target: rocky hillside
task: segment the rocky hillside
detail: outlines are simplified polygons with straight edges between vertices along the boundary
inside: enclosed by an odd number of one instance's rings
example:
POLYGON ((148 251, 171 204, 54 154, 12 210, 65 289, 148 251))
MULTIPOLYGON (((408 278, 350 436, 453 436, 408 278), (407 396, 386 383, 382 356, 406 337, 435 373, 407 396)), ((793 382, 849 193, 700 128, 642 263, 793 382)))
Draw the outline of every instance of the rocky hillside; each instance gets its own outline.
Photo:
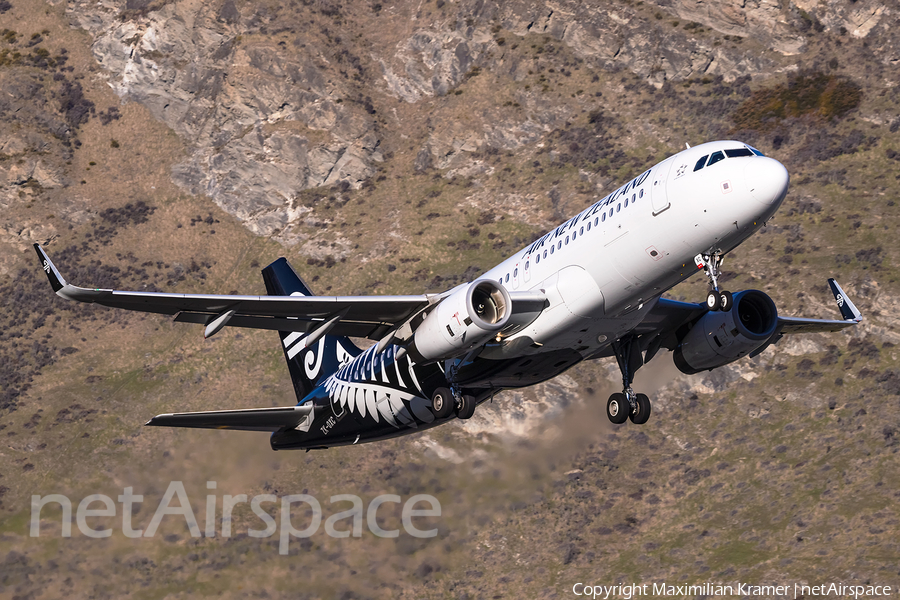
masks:
MULTIPOLYGON (((574 583, 825 582, 900 584, 896 555, 900 398, 897 206, 900 182, 897 2, 641 2, 332 1, 296 0, 285 3, 177 0, 77 1, 0 0, 0 406, 0 595, 34 599, 73 593, 98 597, 566 597, 574 583), (584 364, 545 385, 499 396, 470 420, 417 437, 311 454, 269 452, 265 435, 145 430, 140 424, 161 412, 289 404, 293 395, 277 342, 269 332, 225 331, 207 341, 190 326, 64 302, 51 295, 29 244, 43 242, 69 280, 83 285, 185 292, 263 292, 258 269, 283 254, 323 293, 406 293, 441 290, 468 279, 684 144, 732 137, 749 141, 789 166, 792 190, 777 217, 724 264, 730 289, 765 289, 785 314, 825 317, 836 314, 824 279, 836 276, 866 316, 853 333, 799 337, 711 374, 681 377, 664 355, 640 372, 637 385, 657 398, 649 424, 612 430, 601 409, 618 375, 613 364, 584 364), (156 538, 127 539, 111 518, 112 539, 61 538, 58 512, 46 511, 40 539, 28 536, 31 494, 117 495, 130 485, 154 507, 170 480, 182 480, 199 508, 214 480, 219 494, 313 494, 323 502, 333 494, 435 494, 445 509, 434 540, 332 539, 321 533, 281 556, 275 541, 247 537, 252 512, 236 514, 234 538, 195 538, 174 518, 156 538)), ((673 297, 700 300, 705 286, 697 279, 672 291, 673 297)), ((151 507, 135 516, 146 526, 151 507)))
POLYGON ((825 39, 878 40, 871 52, 887 69, 900 52, 888 8, 879 3, 833 3, 817 13, 813 2, 781 8, 771 5, 663 3, 659 6, 628 3, 590 7, 580 2, 530 3, 441 2, 384 6, 370 3, 304 2, 291 5, 138 1, 126 3, 68 3, 67 18, 93 36, 92 52, 121 100, 139 102, 186 141, 190 155, 173 168, 173 179, 192 194, 204 193, 259 235, 280 235, 288 244, 304 237, 294 226, 309 212, 297 204, 300 191, 340 183, 357 189, 385 166, 385 154, 408 139, 415 144, 416 168, 434 167, 444 175, 478 173, 482 168, 474 155, 480 151, 531 151, 549 133, 560 129, 585 107, 609 105, 609 101, 591 101, 602 88, 598 73, 626 71, 656 89, 706 77, 729 83, 739 79, 761 81, 798 67, 797 56, 810 55, 825 39), (491 88, 505 92, 502 103, 474 90, 485 107, 461 121, 450 97, 464 93, 475 76, 493 80, 491 88), (556 91, 569 92, 561 103, 556 91))

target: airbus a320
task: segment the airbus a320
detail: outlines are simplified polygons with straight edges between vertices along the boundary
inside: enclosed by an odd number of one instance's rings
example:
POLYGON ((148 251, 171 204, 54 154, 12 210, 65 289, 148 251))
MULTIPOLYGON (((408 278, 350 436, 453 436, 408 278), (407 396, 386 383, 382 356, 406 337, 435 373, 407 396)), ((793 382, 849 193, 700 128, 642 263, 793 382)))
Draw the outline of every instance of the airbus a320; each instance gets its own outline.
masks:
POLYGON ((204 325, 207 338, 227 326, 275 330, 279 335, 298 401, 295 406, 164 414, 152 418, 146 425, 268 431, 272 449, 314 449, 369 442, 422 431, 455 419, 470 419, 479 404, 502 390, 525 387, 553 378, 582 361, 615 356, 622 376, 622 391, 609 396, 605 410, 611 423, 646 423, 652 411, 649 397, 632 389, 635 372, 664 349, 673 351, 675 364, 683 373, 697 373, 757 355, 789 333, 836 331, 860 323, 861 314, 833 279, 828 279, 842 319, 828 320, 780 316, 772 299, 760 290, 727 291, 720 284, 722 259, 771 219, 788 192, 789 176, 784 165, 739 141, 715 141, 681 151, 649 169, 475 279, 442 293, 404 296, 316 296, 283 257, 262 269, 267 296, 153 293, 81 288, 67 283, 39 245, 34 246, 55 293, 62 298, 118 308, 172 315, 175 321, 204 325), (700 270, 707 276, 709 293, 702 303, 686 303, 661 297, 666 291, 700 270), (377 342, 363 351, 350 338, 366 338, 377 342))

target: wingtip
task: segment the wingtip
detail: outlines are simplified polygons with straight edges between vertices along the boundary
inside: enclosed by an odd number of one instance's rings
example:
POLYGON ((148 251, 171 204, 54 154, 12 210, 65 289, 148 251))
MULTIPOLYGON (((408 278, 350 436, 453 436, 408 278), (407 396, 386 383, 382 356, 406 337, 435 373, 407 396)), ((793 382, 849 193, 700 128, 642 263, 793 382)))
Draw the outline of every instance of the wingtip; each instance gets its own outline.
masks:
POLYGON ((39 243, 34 243, 33 245, 40 261, 42 270, 44 270, 50 282, 54 292, 58 292, 66 286, 66 282, 39 243))
POLYGON ((829 278, 828 282, 831 289, 840 312, 845 321, 853 321, 857 323, 861 321, 862 317, 861 313, 846 294, 837 281, 833 278, 829 278))

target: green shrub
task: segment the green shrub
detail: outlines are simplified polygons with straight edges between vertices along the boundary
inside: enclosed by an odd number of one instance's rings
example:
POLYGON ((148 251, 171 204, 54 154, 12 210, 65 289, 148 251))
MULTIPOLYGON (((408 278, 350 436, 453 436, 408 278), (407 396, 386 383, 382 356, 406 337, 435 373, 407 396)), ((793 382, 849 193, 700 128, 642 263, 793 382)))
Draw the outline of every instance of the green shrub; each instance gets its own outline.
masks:
POLYGON ((862 99, 862 91, 860 86, 846 77, 815 72, 803 72, 792 76, 786 83, 770 88, 758 90, 739 106, 732 115, 735 130, 750 130, 762 132, 771 130, 784 120, 790 118, 810 117, 815 119, 828 120, 842 117, 859 106, 862 99))

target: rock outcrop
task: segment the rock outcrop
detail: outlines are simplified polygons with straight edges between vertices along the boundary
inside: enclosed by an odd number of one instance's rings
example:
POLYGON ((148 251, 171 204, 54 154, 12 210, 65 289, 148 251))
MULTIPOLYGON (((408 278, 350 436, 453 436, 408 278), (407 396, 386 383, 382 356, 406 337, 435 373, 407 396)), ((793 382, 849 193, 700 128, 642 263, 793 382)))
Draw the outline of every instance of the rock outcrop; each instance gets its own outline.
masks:
POLYGON ((231 1, 216 7, 197 2, 176 2, 144 15, 128 15, 126 2, 115 5, 69 5, 73 20, 95 34, 94 55, 109 73, 111 86, 123 100, 140 102, 192 145, 191 157, 174 168, 173 179, 191 192, 209 194, 222 208, 240 218, 257 234, 274 235, 299 214, 290 201, 303 189, 344 182, 356 188, 373 173, 373 164, 381 160, 373 119, 363 103, 345 100, 353 96, 326 73, 328 59, 296 37, 289 52, 279 43, 260 33, 277 16, 262 8, 247 7, 248 14, 242 15, 231 1))

